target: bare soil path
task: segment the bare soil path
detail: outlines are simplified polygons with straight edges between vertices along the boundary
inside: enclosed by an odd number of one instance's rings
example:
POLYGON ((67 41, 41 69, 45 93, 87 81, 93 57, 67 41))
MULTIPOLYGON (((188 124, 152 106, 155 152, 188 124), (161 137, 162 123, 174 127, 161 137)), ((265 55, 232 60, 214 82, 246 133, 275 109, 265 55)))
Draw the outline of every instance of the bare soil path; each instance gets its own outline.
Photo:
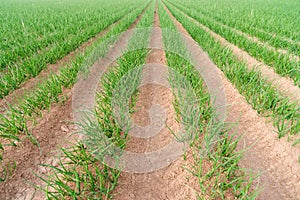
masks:
POLYGON ((36 190, 28 185, 25 180, 35 184, 39 184, 39 181, 33 173, 34 172, 45 175, 48 171, 47 168, 37 166, 40 164, 51 164, 55 165, 55 158, 58 153, 58 147, 65 144, 66 140, 76 128, 70 123, 72 120, 72 108, 71 91, 65 91, 69 98, 67 102, 63 106, 57 105, 52 107, 50 113, 44 112, 43 119, 39 120, 38 125, 33 129, 32 133, 39 143, 40 148, 28 140, 26 140, 17 147, 11 148, 5 151, 3 163, 10 164, 15 161, 16 165, 16 168, 6 182, 0 184, 0 199, 29 199, 36 195, 39 199, 42 192, 35 194, 36 190))
MULTIPOLYGON (((225 87, 227 102, 229 106, 229 111, 226 122, 237 123, 236 127, 232 131, 242 137, 238 145, 238 149, 242 150, 251 146, 251 150, 247 151, 243 160, 241 160, 240 165, 245 168, 261 172, 260 183, 263 188, 258 199, 299 199, 300 195, 300 165, 298 161, 298 157, 300 154, 300 149, 291 147, 291 144, 284 140, 279 140, 274 128, 263 118, 247 103, 245 99, 219 69, 219 73, 222 77, 222 80, 225 87)), ((178 29, 184 34, 188 35, 188 32, 184 28, 172 15, 169 10, 165 7, 175 23, 178 29)))
MULTIPOLYGON (((197 178, 187 171, 183 167, 192 161, 192 157, 191 155, 185 160, 182 158, 175 161, 165 168, 155 171, 147 173, 134 173, 122 172, 118 181, 118 185, 115 191, 115 199, 125 200, 160 199, 196 199, 195 192, 195 188, 197 188, 197 178)), ((143 85, 140 89, 138 99, 136 106, 137 110, 132 116, 136 124, 143 126, 149 125, 149 117, 147 117, 147 112, 153 104, 160 104, 166 111, 166 124, 173 130, 178 130, 178 124, 175 120, 175 111, 172 104, 173 100, 172 90, 167 88, 151 84, 149 85, 143 85)), ((148 139, 130 138, 125 149, 132 151, 143 152, 149 152, 157 150, 170 142, 174 137, 165 126, 156 136, 148 139)), ((142 81, 143 83, 143 78, 150 79, 160 76, 164 76, 164 78, 167 82, 168 69, 163 67, 159 69, 153 70, 145 67, 142 72, 142 81)), ((164 50, 152 49, 146 60, 147 63, 152 63, 167 64, 164 50)), ((163 46, 162 31, 153 31, 150 40, 151 46, 163 46)), ((156 9, 154 13, 154 27, 160 27, 157 7, 156 3, 156 9)))

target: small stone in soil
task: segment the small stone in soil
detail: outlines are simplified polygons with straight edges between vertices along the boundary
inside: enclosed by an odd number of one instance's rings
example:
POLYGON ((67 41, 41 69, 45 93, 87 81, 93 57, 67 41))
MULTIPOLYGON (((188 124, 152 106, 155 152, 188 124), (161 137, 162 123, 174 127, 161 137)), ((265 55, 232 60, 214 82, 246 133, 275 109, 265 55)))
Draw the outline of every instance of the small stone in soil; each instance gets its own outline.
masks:
POLYGON ((61 128, 62 131, 65 132, 69 132, 69 129, 66 125, 62 125, 61 128))

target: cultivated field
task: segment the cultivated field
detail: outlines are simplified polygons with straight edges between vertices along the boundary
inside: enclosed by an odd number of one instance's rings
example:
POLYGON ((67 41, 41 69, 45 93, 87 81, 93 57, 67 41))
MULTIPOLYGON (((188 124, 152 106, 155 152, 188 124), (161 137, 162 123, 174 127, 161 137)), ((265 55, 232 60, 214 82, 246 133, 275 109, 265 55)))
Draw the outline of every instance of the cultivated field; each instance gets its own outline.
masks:
POLYGON ((36 200, 45 199, 115 199, 125 200, 136 199, 265 199, 300 199, 300 2, 295 0, 271 0, 267 1, 251 0, 110 0, 0 0, 0 199, 36 200))

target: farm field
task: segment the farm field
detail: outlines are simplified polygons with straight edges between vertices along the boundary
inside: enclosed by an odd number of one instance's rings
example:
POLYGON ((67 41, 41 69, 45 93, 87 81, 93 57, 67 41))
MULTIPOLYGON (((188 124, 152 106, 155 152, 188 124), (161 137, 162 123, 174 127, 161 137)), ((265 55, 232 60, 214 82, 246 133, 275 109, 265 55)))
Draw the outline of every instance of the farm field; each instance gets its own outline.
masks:
POLYGON ((248 1, 210 0, 114 0, 110 1, 102 0, 0 0, 0 199, 121 199, 267 199, 300 199, 300 2, 293 0, 248 1))

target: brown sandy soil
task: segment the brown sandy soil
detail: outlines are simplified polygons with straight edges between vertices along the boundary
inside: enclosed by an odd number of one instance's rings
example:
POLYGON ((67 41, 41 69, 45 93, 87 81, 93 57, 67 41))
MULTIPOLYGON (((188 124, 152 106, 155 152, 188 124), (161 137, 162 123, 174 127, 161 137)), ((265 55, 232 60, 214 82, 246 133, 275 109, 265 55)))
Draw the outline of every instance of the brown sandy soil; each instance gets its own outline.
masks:
MULTIPOLYGON (((242 167, 262 173, 260 179, 260 183, 263 188, 258 199, 299 199, 300 193, 300 165, 298 162, 298 157, 300 154, 300 149, 291 147, 290 143, 284 140, 279 140, 277 135, 274 131, 274 128, 263 118, 247 103, 245 99, 230 82, 220 70, 217 72, 222 76, 222 80, 225 87, 227 100, 229 107, 227 122, 237 123, 236 127, 231 131, 242 137, 238 145, 238 150, 243 150, 251 146, 251 150, 247 151, 244 157, 239 163, 242 167)), ((183 34, 187 34, 187 32, 184 28, 171 14, 168 9, 167 11, 178 28, 183 34)))
POLYGON ((230 48, 237 57, 247 63, 249 69, 253 69, 258 70, 260 71, 264 79, 273 84, 276 88, 279 91, 284 95, 288 97, 291 100, 298 103, 299 106, 300 104, 300 88, 294 85, 294 81, 289 78, 283 77, 277 74, 272 68, 273 67, 268 66, 265 64, 256 60, 256 59, 252 57, 245 51, 232 44, 219 35, 214 32, 207 27, 182 12, 187 18, 196 23, 198 25, 203 29, 209 33, 218 41, 223 45, 230 48))
POLYGON ((119 22, 122 18, 117 21, 106 28, 95 36, 91 38, 78 47, 76 50, 71 52, 67 55, 61 59, 59 60, 54 64, 50 64, 43 70, 39 73, 39 75, 34 78, 32 78, 22 84, 21 84, 20 88, 17 89, 12 92, 2 99, 0 99, 0 114, 4 112, 8 104, 12 104, 17 103, 17 102, 22 96, 35 88, 40 83, 47 79, 51 73, 58 73, 61 67, 71 63, 73 60, 76 54, 80 52, 84 52, 84 49, 89 46, 95 41, 103 36, 113 27, 119 23, 119 22))
MULTIPOLYGON (((151 84, 143 86, 139 88, 139 94, 138 101, 135 107, 136 111, 132 116, 133 120, 137 125, 144 126, 150 125, 150 120, 148 111, 152 105, 157 104, 161 105, 167 112, 166 114, 167 118, 165 123, 173 130, 178 130, 178 125, 174 120, 174 114, 173 105, 169 102, 173 102, 173 97, 172 90, 164 87, 151 84)), ((131 136, 127 143, 126 150, 134 152, 138 152, 141 153, 154 151, 159 149, 163 147, 170 142, 174 138, 169 131, 165 128, 156 135, 148 139, 142 139, 137 137, 131 136)))
MULTIPOLYGON (((47 175, 49 172, 49 168, 38 165, 41 164, 49 164, 55 166, 57 166, 59 151, 59 146, 67 147, 75 143, 74 133, 76 132, 76 128, 73 124, 72 95, 73 97, 72 91, 64 89, 63 94, 69 98, 64 105, 53 105, 50 110, 50 112, 44 111, 42 119, 37 119, 37 125, 32 128, 32 133, 36 138, 40 147, 36 146, 28 140, 24 139, 18 146, 5 149, 3 157, 3 166, 7 166, 9 164, 16 163, 16 168, 12 172, 12 173, 4 183, 0 183, 0 199, 6 200, 10 199, 27 200, 31 199, 38 200, 45 199, 44 194, 27 183, 39 184, 38 185, 42 184, 40 180, 34 174, 43 175, 47 175)), ((138 23, 146 10, 150 5, 149 3, 130 27, 129 29, 133 29, 138 23)), ((120 40, 127 40, 124 38, 120 40)))
MULTIPOLYGON (((117 187, 114 192, 114 199, 130 200, 135 199, 196 199, 194 188, 197 188, 197 179, 190 173, 186 170, 183 167, 193 161, 193 157, 190 154, 186 160, 181 158, 165 168, 153 172, 145 173, 134 173, 122 172, 119 178, 117 187)), ((167 90, 163 87, 157 87, 154 85, 147 85, 140 88, 139 98, 136 107, 138 111, 132 115, 136 124, 143 125, 149 125, 149 120, 145 111, 153 104, 161 104, 167 112, 167 116, 166 123, 172 130, 176 130, 178 125, 174 119, 175 114, 171 103, 172 101, 172 91, 167 90)), ((167 128, 163 128, 156 136, 148 139, 130 138, 126 146, 126 150, 139 153, 155 151, 168 144, 174 138, 168 130, 167 128)))
POLYGON ((37 138, 40 148, 28 140, 23 141, 19 146, 7 149, 4 153, 3 158, 4 156, 3 165, 14 162, 16 163, 16 168, 6 182, 0 184, 0 192, 1 190, 0 199, 30 199, 31 196, 34 196, 35 189, 26 184, 25 180, 29 181, 35 184, 39 184, 39 181, 33 172, 40 174, 46 174, 48 169, 37 165, 40 164, 54 164, 58 151, 56 151, 60 145, 66 144, 66 140, 75 129, 75 126, 70 123, 72 120, 72 106, 71 91, 65 91, 69 99, 64 106, 57 105, 52 107, 50 113, 46 112, 43 113, 43 119, 40 119, 37 126, 32 131, 33 136, 37 138))
MULTIPOLYGON (((165 168, 156 171, 145 173, 134 173, 122 172, 118 181, 118 185, 114 192, 116 200, 117 199, 127 200, 134 199, 196 199, 196 190, 193 188, 199 188, 195 177, 182 167, 192 162, 193 158, 190 154, 186 160, 180 159, 175 161, 165 168)), ((171 89, 151 84, 149 85, 144 85, 139 88, 139 92, 138 101, 136 105, 136 111, 132 116, 135 123, 142 126, 149 125, 150 121, 147 112, 152 104, 160 104, 166 111, 166 124, 174 131, 178 130, 178 124, 175 119, 175 111, 172 104, 173 96, 171 89)), ((169 143, 174 137, 165 126, 158 134, 153 137, 148 139, 130 138, 126 146, 127 150, 138 152, 150 152, 158 149, 169 143)), ((152 49, 146 60, 147 63, 155 63, 166 64, 166 59, 165 52, 161 50, 152 49)), ((151 79, 151 77, 164 76, 165 80, 167 80, 167 68, 162 67, 160 70, 151 71, 146 68, 143 69, 142 74, 142 78, 151 79)), ((157 46, 162 45, 162 31, 153 31, 150 40, 151 46, 157 46)), ((159 18, 156 4, 156 10, 154 13, 154 27, 159 27, 159 18)))

